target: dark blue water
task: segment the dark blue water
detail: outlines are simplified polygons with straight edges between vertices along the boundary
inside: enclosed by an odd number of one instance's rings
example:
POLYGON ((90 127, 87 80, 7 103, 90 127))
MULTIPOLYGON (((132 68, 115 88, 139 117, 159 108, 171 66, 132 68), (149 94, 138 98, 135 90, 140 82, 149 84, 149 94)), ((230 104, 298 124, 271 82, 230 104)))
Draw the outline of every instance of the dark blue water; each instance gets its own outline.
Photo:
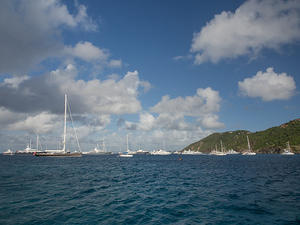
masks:
POLYGON ((135 156, 131 158, 120 158, 114 156, 85 156, 81 158, 48 158, 25 156, 0 156, 0 224, 300 224, 300 156, 263 155, 249 156, 183 156, 183 160, 179 161, 177 156, 135 156))

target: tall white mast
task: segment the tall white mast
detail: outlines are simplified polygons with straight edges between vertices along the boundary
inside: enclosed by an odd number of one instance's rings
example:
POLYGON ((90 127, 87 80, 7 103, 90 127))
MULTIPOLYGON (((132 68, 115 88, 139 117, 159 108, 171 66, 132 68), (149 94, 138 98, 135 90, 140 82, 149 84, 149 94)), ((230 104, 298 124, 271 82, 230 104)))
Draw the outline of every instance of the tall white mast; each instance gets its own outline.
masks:
POLYGON ((102 140, 102 150, 105 151, 107 151, 105 149, 105 145, 104 138, 102 140))
POLYGON ((127 153, 129 151, 128 142, 128 133, 127 136, 127 153))
POLYGON ((248 135, 247 136, 248 148, 250 152, 251 150, 251 148, 249 140, 248 135))
POLYGON ((63 150, 65 153, 66 149, 66 128, 67 112, 67 96, 65 93, 65 107, 64 122, 64 127, 63 142, 63 150))
POLYGON ((220 140, 221 152, 223 152, 223 147, 222 140, 220 140))
POLYGON ((37 152, 39 148, 39 135, 37 135, 36 146, 37 144, 36 148, 37 152))

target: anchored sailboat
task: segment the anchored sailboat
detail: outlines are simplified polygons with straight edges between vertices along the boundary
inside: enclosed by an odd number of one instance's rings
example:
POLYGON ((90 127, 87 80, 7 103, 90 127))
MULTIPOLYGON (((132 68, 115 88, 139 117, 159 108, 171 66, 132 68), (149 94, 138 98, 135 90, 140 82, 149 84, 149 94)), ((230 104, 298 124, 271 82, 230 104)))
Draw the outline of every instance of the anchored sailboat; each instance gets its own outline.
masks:
POLYGON ((127 140, 126 138, 127 148, 127 153, 126 154, 122 154, 122 153, 118 155, 121 157, 133 157, 133 153, 132 155, 133 152, 129 150, 128 135, 127 133, 127 140))
POLYGON ((284 150, 281 154, 284 155, 294 155, 294 154, 291 150, 291 148, 288 140, 287 144, 287 148, 285 149, 284 150))
POLYGON ((248 136, 247 134, 248 149, 248 151, 243 152, 242 155, 256 155, 256 153, 251 150, 251 148, 248 136))
POLYGON ((227 154, 224 152, 222 140, 220 140, 221 151, 218 151, 217 146, 216 144, 215 150, 211 151, 210 154, 213 155, 223 156, 227 154))
MULTIPOLYGON (((67 96, 65 93, 65 107, 64 120, 64 124, 63 143, 63 149, 53 150, 46 150, 42 152, 35 152, 34 155, 36 156, 40 156, 59 157, 81 157, 82 155, 83 154, 79 151, 80 152, 71 152, 66 150, 66 135, 67 129, 66 125, 67 121, 67 107, 68 105, 67 100, 67 96)), ((77 143, 80 151, 80 148, 77 136, 76 133, 76 129, 75 132, 77 143)), ((70 116, 72 120, 71 112, 70 112, 70 116)), ((70 109, 68 110, 70 111, 70 109)))

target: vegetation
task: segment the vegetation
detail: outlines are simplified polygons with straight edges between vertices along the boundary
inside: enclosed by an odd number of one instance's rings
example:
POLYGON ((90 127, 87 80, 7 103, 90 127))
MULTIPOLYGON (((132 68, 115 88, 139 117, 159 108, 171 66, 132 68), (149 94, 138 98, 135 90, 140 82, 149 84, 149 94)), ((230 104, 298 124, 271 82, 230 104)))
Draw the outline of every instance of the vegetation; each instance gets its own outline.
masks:
POLYGON ((251 147, 254 152, 261 153, 281 153, 283 149, 287 147, 287 142, 289 141, 292 151, 296 153, 300 153, 300 118, 286 123, 279 126, 270 128, 266 130, 252 133, 248 131, 244 130, 240 130, 221 133, 216 133, 212 134, 207 137, 184 148, 183 150, 187 150, 200 151, 204 153, 207 153, 216 148, 220 149, 220 142, 222 141, 223 145, 227 150, 232 149, 236 151, 241 152, 248 149, 247 140, 246 136, 248 135, 250 141, 251 147))

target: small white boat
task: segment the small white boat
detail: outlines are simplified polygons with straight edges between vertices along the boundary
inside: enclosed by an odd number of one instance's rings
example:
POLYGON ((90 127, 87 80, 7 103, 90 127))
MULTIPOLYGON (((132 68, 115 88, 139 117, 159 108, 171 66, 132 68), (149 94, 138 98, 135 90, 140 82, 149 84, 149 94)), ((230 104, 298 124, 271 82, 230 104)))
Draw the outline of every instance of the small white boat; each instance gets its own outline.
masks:
POLYGON ((157 150, 155 150, 149 153, 152 155, 169 155, 172 153, 161 149, 157 150))
POLYGON ((129 150, 129 148, 128 135, 127 133, 126 140, 127 149, 126 153, 121 153, 120 152, 119 157, 127 157, 125 158, 133 157, 133 154, 135 154, 135 152, 129 150))
POLYGON ((210 152, 210 156, 211 155, 223 156, 227 154, 225 153, 220 151, 214 150, 210 152))
POLYGON ((92 150, 87 152, 83 152, 82 154, 89 155, 110 155, 113 153, 106 150, 108 149, 106 149, 104 139, 102 141, 102 149, 99 149, 98 143, 97 146, 92 150))
POLYGON ((133 155, 129 154, 119 154, 119 157, 127 157, 125 158, 133 157, 133 155))
POLYGON ((9 149, 1 154, 5 155, 14 155, 15 153, 9 149))
POLYGON ((224 152, 222 141, 221 139, 220 143, 221 147, 221 151, 218 151, 217 144, 215 150, 211 151, 210 154, 212 155, 223 156, 227 154, 224 152))
POLYGON ((280 154, 283 155, 292 155, 296 154, 292 152, 290 147, 289 140, 287 143, 287 148, 283 150, 284 151, 280 154))
POLYGON ((36 149, 32 148, 31 142, 31 138, 28 145, 27 143, 27 145, 26 148, 23 150, 18 150, 14 153, 16 154, 21 155, 33 155, 34 153, 40 151, 38 150, 39 148, 38 149, 39 143, 39 137, 37 134, 36 145, 36 149))
POLYGON ((240 154, 240 152, 238 152, 232 149, 229 150, 225 153, 229 155, 240 154))
POLYGON ((247 152, 243 152, 242 155, 256 155, 256 153, 255 152, 251 152, 245 151, 247 152))
POLYGON ((201 155, 204 153, 197 151, 193 151, 189 149, 190 150, 185 150, 181 153, 184 155, 201 155))
POLYGON ((135 154, 140 155, 144 155, 149 154, 149 152, 145 150, 140 149, 136 151, 135 154))
POLYGON ((175 151, 175 152, 172 153, 174 154, 181 154, 183 153, 179 151, 175 151))
POLYGON ((248 150, 242 153, 242 155, 256 155, 256 153, 251 150, 251 148, 248 136, 247 134, 248 149, 248 150))

